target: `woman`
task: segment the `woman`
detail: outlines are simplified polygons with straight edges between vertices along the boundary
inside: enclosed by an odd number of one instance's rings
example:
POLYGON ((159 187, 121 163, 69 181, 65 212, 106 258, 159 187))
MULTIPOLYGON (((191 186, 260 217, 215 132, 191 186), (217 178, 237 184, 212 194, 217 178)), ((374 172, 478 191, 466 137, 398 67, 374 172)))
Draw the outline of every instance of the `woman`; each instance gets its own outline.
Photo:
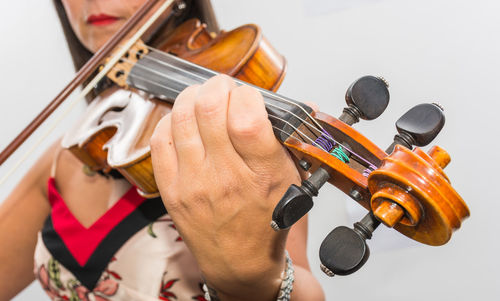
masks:
MULTIPOLYGON (((33 269, 42 286, 52 299, 91 300, 203 300, 202 284, 206 282, 213 300, 275 300, 280 289, 282 272, 286 270, 285 247, 294 261, 295 277, 292 300, 323 300, 321 289, 309 270, 305 251, 307 228, 305 219, 289 232, 274 233, 269 226, 269 218, 274 206, 289 185, 300 180, 298 173, 287 153, 275 139, 259 93, 249 88, 236 88, 234 81, 219 75, 203 85, 188 88, 178 98, 172 112, 160 122, 152 139, 152 153, 156 177, 163 199, 143 200, 125 180, 89 172, 81 162, 57 143, 42 156, 0 208, 0 228, 17 230, 0 232, 1 249, 0 259, 3 264, 0 282, 7 285, 0 292, 0 300, 8 300, 33 280, 33 269), (35 266, 31 265, 35 253, 35 266)), ((67 15, 73 33, 66 30, 76 65, 80 66, 87 53, 96 52, 145 0, 121 1, 62 0, 62 22, 67 15), (70 41, 76 35, 78 42, 70 41)), ((113 97, 116 87, 101 92, 100 98, 113 97)), ((198 2, 194 10, 204 6, 203 2, 198 2)), ((150 33, 153 40, 158 35, 150 33)))

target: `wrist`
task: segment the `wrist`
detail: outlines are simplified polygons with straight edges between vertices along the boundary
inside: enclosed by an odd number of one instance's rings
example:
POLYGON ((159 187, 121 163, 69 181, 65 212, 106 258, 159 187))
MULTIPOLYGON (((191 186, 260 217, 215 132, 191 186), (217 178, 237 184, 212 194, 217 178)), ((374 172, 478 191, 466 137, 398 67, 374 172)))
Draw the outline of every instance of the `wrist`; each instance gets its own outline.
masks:
POLYGON ((253 273, 241 274, 236 277, 222 281, 217 285, 218 281, 206 279, 204 284, 205 298, 212 301, 225 300, 269 300, 288 301, 293 287, 294 275, 293 264, 286 250, 277 270, 276 267, 269 267, 266 271, 259 273, 253 273))

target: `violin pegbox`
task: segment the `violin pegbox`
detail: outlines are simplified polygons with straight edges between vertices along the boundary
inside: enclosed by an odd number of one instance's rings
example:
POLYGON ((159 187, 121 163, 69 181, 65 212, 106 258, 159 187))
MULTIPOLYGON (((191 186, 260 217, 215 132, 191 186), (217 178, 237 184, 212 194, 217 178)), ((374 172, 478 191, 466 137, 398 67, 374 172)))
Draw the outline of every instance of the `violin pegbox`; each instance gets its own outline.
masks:
MULTIPOLYGON (((108 78, 122 88, 126 89, 130 88, 127 82, 128 75, 135 64, 147 54, 149 53, 148 47, 140 40, 134 44, 125 54, 112 69, 107 75, 107 79, 108 78)), ((109 56, 113 58, 113 55, 109 56)))
POLYGON ((443 170, 450 161, 449 155, 440 147, 433 147, 428 154, 417 148, 412 151, 414 145, 424 146, 430 143, 438 134, 442 128, 445 120, 442 107, 436 104, 421 104, 414 107, 404 114, 396 123, 398 134, 394 137, 394 141, 385 152, 350 126, 362 119, 370 120, 379 116, 387 106, 389 96, 386 81, 375 77, 364 77, 351 85, 346 94, 347 106, 339 119, 317 112, 314 117, 320 127, 321 135, 308 137, 312 144, 301 141, 298 136, 290 138, 284 143, 299 160, 299 166, 311 173, 310 177, 302 182, 302 186, 292 185, 274 209, 271 226, 276 230, 289 228, 313 207, 312 198, 318 195, 320 188, 327 182, 337 187, 369 211, 367 215, 352 228, 342 226, 336 228, 327 235, 320 248, 321 269, 329 276, 350 274, 358 270, 369 258, 369 250, 366 240, 372 238, 372 232, 382 223, 419 242, 431 245, 442 245, 450 239, 452 231, 460 227, 461 221, 469 215, 469 211, 465 203, 453 188, 443 170))
POLYGON ((364 76, 352 83, 347 90, 345 99, 348 106, 343 111, 339 119, 317 112, 315 116, 321 130, 317 130, 316 136, 309 137, 311 144, 303 143, 297 138, 288 139, 285 144, 299 159, 299 166, 305 170, 312 172, 311 177, 303 181, 301 186, 291 185, 274 210, 271 225, 275 230, 285 229, 290 227, 308 212, 313 206, 312 198, 318 195, 318 191, 328 180, 347 194, 353 193, 360 197, 364 194, 364 199, 368 200, 368 192, 365 188, 357 189, 352 187, 366 187, 366 175, 379 164, 385 153, 349 126, 359 121, 359 119, 372 120, 380 116, 386 108, 389 102, 388 84, 383 78, 371 76, 364 76), (343 181, 336 181, 339 170, 342 175, 343 181))

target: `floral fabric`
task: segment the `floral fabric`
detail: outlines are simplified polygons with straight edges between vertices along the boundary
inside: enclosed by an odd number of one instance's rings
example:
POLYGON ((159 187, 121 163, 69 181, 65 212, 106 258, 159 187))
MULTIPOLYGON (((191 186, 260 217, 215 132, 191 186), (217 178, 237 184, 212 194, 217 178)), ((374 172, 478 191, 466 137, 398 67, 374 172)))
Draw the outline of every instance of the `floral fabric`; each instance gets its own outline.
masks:
POLYGON ((74 275, 53 257, 45 245, 40 233, 35 252, 35 275, 48 295, 52 300, 91 301, 146 300, 196 300, 201 301, 205 300, 203 296, 201 274, 197 266, 195 259, 179 235, 171 219, 167 214, 135 233, 116 253, 102 273, 95 287, 91 290, 82 285, 74 275))

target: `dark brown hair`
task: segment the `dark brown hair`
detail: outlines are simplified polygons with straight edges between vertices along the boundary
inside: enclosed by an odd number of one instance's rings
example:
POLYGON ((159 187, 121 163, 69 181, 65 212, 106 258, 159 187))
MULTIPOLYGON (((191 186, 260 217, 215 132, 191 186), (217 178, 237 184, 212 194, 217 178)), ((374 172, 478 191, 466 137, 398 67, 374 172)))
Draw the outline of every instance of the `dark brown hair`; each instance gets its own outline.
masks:
POLYGON ((53 2, 60 20, 63 30, 69 49, 70 53, 72 57, 74 66, 77 71, 92 57, 92 53, 85 48, 81 43, 72 29, 67 16, 61 0, 53 0, 53 2))

